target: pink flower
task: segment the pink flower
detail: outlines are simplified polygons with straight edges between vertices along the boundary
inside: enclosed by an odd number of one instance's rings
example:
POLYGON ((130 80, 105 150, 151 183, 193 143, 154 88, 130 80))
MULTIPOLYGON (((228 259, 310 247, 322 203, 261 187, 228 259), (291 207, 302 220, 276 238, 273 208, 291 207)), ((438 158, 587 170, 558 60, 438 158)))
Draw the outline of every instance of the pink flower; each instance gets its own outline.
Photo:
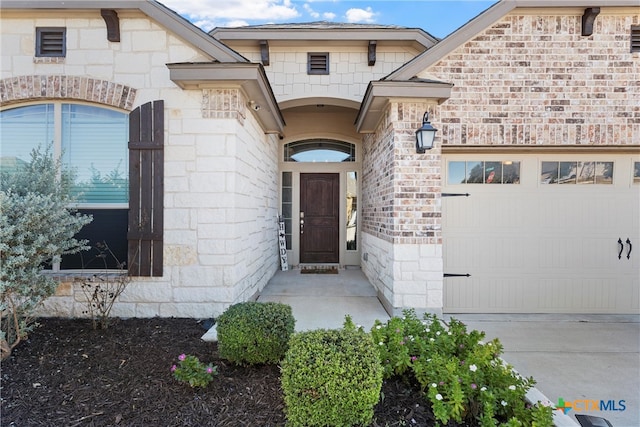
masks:
POLYGON ((175 366, 174 364, 171 368, 171 372, 175 372, 177 368, 176 364, 175 366))
POLYGON ((478 386, 474 383, 473 383, 469 386, 471 386, 471 388, 475 390, 477 387, 478 386))
POLYGON ((414 362, 418 359, 417 358, 416 356, 412 356, 411 359, 412 362, 414 362))
POLYGON ((213 369, 210 367, 209 366, 206 370, 206 371, 208 374, 212 374, 213 373, 213 369))
POLYGON ((186 359, 186 355, 184 354, 180 354, 178 357, 178 358, 180 361, 184 361, 186 359))

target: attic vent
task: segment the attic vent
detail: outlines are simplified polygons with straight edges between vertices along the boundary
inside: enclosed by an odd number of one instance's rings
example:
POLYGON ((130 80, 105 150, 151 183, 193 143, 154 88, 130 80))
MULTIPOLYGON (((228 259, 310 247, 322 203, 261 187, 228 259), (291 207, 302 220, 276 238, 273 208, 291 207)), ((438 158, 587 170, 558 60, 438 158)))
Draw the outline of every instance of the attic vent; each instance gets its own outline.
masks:
POLYGON ((66 57, 66 28, 62 27, 40 27, 36 29, 36 57, 66 57))
POLYGON ((329 74, 329 53, 308 53, 308 74, 323 75, 329 74))
POLYGON ((638 26, 631 26, 631 52, 640 52, 640 25, 638 26))

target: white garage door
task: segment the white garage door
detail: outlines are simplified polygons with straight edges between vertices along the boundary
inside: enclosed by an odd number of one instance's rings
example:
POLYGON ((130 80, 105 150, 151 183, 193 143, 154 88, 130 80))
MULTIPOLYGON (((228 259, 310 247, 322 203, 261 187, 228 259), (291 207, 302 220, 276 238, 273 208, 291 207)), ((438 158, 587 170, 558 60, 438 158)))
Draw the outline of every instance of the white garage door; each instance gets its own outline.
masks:
POLYGON ((640 175, 640 155, 528 155, 504 156, 450 154, 444 155, 443 192, 444 311, 451 313, 640 313, 640 175))

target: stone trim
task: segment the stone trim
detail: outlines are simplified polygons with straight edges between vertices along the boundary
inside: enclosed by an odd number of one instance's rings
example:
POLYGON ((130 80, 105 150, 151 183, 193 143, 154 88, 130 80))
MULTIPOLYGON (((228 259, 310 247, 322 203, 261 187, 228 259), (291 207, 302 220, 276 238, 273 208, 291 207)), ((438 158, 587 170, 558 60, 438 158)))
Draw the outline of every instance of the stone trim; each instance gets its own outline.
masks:
POLYGON ((247 101, 239 89, 207 89, 202 91, 202 118, 225 118, 236 119, 240 124, 244 124, 246 117, 247 101))
POLYGON ((136 94, 136 89, 120 84, 104 80, 78 76, 54 75, 24 75, 15 77, 5 78, 0 81, 0 103, 3 105, 34 100, 53 99, 71 99, 103 104, 126 110, 132 110, 136 94))

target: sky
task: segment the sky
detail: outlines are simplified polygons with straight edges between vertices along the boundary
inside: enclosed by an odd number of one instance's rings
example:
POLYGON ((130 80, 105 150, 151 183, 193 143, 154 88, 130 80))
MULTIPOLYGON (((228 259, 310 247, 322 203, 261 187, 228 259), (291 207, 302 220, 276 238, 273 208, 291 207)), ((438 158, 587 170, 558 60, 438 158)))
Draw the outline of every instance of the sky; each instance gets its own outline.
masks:
POLYGON ((394 25, 412 28, 420 28, 439 38, 445 37, 498 1, 496 0, 339 0, 157 0, 172 9, 206 32, 216 27, 230 27, 265 24, 278 24, 323 21, 346 23, 356 23, 394 25))

